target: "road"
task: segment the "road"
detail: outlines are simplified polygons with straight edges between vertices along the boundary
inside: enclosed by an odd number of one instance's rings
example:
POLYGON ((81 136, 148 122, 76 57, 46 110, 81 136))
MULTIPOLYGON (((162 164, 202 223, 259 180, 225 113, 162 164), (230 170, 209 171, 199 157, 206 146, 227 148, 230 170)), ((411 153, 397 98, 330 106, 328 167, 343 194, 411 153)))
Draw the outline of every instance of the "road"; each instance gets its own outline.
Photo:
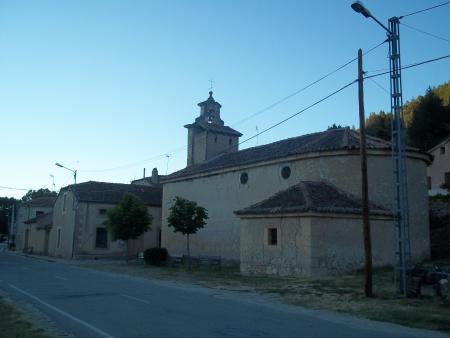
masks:
POLYGON ((449 337, 442 334, 426 331, 407 328, 396 325, 365 320, 327 312, 307 310, 300 307, 285 305, 267 297, 251 293, 242 293, 211 289, 164 281, 150 280, 86 269, 70 264, 49 261, 22 256, 18 254, 2 252, 0 256, 0 290, 7 293, 13 301, 29 303, 52 319, 58 327, 78 337, 115 337, 119 338, 148 337, 294 337, 449 337))

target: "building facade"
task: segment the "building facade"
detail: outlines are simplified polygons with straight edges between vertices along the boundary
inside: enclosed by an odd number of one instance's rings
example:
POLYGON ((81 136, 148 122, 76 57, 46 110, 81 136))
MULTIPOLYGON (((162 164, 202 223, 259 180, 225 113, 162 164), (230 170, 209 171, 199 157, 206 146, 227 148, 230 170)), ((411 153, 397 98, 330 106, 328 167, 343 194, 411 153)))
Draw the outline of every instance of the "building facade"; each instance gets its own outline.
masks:
POLYGON ((432 155, 433 159, 432 163, 428 167, 427 171, 428 177, 428 185, 431 195, 442 194, 447 194, 448 192, 445 188, 450 189, 450 138, 447 138, 427 152, 432 155))
POLYGON ((18 205, 15 213, 14 224, 12 227, 13 231, 14 238, 14 242, 16 246, 16 250, 23 251, 32 250, 32 246, 30 242, 30 235, 33 230, 32 228, 32 224, 28 224, 25 222, 40 215, 42 215, 51 212, 55 201, 55 197, 39 197, 27 202, 23 202, 18 205))
MULTIPOLYGON (((241 220, 234 212, 260 202, 303 181, 326 182, 340 190, 357 197, 361 196, 361 182, 358 132, 345 128, 340 128, 296 137, 257 147, 240 150, 233 148, 201 161, 189 161, 186 168, 167 176, 163 181, 162 216, 162 245, 166 247, 172 255, 186 252, 183 238, 166 225, 171 204, 176 196, 195 201, 208 210, 209 218, 206 226, 191 238, 191 252, 195 255, 221 256, 225 259, 237 261, 241 260, 242 244, 241 220)), ((412 257, 416 261, 429 257, 428 203, 426 169, 431 157, 413 148, 408 148, 407 154, 408 185, 412 257)), ((367 140, 368 156, 369 200, 387 210, 392 210, 395 202, 391 150, 390 143, 369 136, 367 140)), ((200 148, 205 150, 207 141, 216 136, 210 127, 208 137, 200 148)), ((195 150, 190 143, 188 152, 195 154, 195 150)), ((393 221, 388 221, 393 230, 394 226, 393 221)), ((262 233, 256 237, 262 240, 262 233)), ((327 222, 334 222, 328 218, 327 222)))
POLYGON ((67 258, 84 258, 121 257, 125 255, 132 257, 148 248, 159 246, 160 236, 161 204, 161 198, 162 190, 161 186, 151 186, 97 182, 92 181, 66 187, 61 190, 56 200, 53 213, 53 224, 50 232, 49 247, 49 255, 67 258), (106 219, 107 210, 117 205, 126 193, 134 194, 142 200, 147 206, 148 212, 152 217, 151 229, 135 240, 130 240, 127 246, 120 241, 113 241, 106 227, 103 223, 106 219), (125 251, 128 246, 128 252, 125 251))

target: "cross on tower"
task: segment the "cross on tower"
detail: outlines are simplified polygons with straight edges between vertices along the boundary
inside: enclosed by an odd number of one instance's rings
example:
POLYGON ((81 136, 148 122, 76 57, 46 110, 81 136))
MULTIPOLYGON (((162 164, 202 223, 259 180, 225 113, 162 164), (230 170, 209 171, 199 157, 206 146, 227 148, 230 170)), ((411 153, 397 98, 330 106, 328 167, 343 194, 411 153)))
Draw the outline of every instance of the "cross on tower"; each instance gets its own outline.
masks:
POLYGON ((208 81, 210 82, 210 86, 209 90, 212 91, 213 91, 213 85, 214 81, 215 80, 211 79, 208 81))

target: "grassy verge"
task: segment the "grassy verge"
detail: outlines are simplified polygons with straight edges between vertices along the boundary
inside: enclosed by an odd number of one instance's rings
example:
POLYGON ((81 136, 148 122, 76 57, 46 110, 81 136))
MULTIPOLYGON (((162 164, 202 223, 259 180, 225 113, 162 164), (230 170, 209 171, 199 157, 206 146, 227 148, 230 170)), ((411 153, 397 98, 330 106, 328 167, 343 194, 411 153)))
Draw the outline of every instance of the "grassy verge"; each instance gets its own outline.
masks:
POLYGON ((19 338, 49 338, 50 336, 46 335, 43 329, 36 328, 33 324, 26 320, 21 313, 15 308, 11 305, 4 301, 4 299, 0 297, 0 337, 19 338))
POLYGON ((374 288, 375 296, 369 299, 364 296, 363 289, 364 277, 362 273, 357 273, 317 280, 302 278, 290 278, 263 276, 244 276, 240 274, 237 267, 224 267, 220 269, 201 267, 194 268, 188 272, 185 267, 157 267, 141 265, 127 265, 123 263, 99 264, 94 265, 84 264, 83 266, 101 270, 153 279, 161 279, 194 284, 208 287, 228 289, 232 291, 269 293, 278 295, 283 302, 318 309, 323 309, 346 313, 375 320, 386 321, 413 327, 450 332, 450 306, 446 305, 438 298, 422 296, 421 298, 406 298, 396 295, 394 291, 393 273, 391 269, 376 269, 374 275, 374 288))

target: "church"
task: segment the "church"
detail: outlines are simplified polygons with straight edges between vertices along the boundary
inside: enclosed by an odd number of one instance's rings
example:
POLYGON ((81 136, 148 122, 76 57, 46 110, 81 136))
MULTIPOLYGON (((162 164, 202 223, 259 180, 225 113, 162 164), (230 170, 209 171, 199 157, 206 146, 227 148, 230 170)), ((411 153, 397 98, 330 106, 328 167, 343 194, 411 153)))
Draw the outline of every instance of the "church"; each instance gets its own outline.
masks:
MULTIPOLYGON (((169 209, 175 197, 179 196, 196 202, 207 209, 209 218, 205 227, 190 237, 191 253, 196 256, 221 256, 224 261, 239 262, 242 273, 260 273, 293 276, 321 276, 362 267, 364 263, 361 208, 361 183, 359 145, 359 132, 346 128, 333 129, 286 139, 260 146, 239 150, 239 140, 241 133, 225 125, 221 117, 221 106, 210 92, 207 100, 199 103, 200 113, 193 123, 185 125, 188 130, 187 167, 164 177, 163 183, 161 237, 163 246, 173 255, 181 255, 186 253, 186 239, 167 225, 169 209)), ((367 136, 369 191, 373 260, 375 266, 393 265, 395 261, 395 232, 392 212, 395 202, 395 195, 390 142, 367 136)), ((430 156, 413 148, 406 148, 407 162, 411 248, 412 261, 420 261, 429 257, 430 246, 428 218, 427 165, 431 160, 430 156)))

